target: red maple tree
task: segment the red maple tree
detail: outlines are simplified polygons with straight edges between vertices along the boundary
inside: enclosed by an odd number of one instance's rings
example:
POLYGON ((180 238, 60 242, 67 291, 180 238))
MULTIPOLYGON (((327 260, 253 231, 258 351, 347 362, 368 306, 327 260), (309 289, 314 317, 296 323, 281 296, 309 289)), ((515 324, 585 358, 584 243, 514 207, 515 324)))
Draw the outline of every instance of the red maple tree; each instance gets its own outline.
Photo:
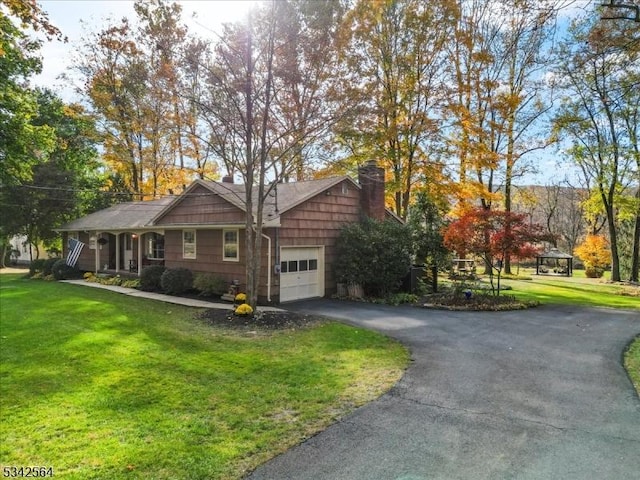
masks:
POLYGON ((513 258, 529 258, 535 256, 540 249, 534 244, 549 239, 542 226, 529 223, 526 218, 526 214, 477 208, 466 212, 459 218, 448 225, 444 231, 444 245, 462 257, 467 254, 471 254, 481 257, 489 268, 491 288, 494 295, 499 295, 501 273, 506 256, 513 258), (494 287, 493 277, 497 272, 497 287, 494 287))

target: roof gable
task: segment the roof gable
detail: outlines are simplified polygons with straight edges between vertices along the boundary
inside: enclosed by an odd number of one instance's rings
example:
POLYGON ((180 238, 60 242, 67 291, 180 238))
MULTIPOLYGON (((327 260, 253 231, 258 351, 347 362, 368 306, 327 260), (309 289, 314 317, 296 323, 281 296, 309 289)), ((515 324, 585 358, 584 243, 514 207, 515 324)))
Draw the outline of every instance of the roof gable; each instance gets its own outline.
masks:
MULTIPOLYGON (((263 212, 264 218, 273 219, 311 198, 344 181, 349 181, 354 187, 360 188, 349 176, 340 176, 320 179, 296 182, 270 184, 264 189, 268 192, 264 202, 263 212)), ((232 184, 228 183, 198 180, 199 183, 237 207, 246 212, 245 201, 245 187, 241 184, 232 184)), ((255 187, 252 192, 254 209, 257 208, 258 191, 255 187)))
POLYGON ((181 194, 177 197, 151 220, 154 225, 218 224, 240 223, 244 221, 244 209, 238 199, 238 189, 219 188, 217 182, 208 182, 201 180, 196 180, 181 194))

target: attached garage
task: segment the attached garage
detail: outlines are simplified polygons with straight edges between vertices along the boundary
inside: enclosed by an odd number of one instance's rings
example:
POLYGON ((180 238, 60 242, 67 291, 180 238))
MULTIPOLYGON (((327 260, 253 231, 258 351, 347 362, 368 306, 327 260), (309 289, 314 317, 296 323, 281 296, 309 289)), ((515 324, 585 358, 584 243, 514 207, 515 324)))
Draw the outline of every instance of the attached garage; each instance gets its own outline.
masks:
POLYGON ((282 247, 280 251, 281 262, 280 263, 280 301, 284 302, 324 296, 324 247, 320 246, 313 246, 309 247, 282 247))

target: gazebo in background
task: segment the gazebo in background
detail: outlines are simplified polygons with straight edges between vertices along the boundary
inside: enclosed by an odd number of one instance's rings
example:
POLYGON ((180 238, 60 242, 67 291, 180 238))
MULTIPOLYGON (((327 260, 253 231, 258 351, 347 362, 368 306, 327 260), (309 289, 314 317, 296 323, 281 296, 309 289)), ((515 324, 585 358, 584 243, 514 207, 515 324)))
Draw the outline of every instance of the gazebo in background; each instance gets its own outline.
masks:
POLYGON ((536 257, 536 274, 564 275, 568 277, 572 276, 573 266, 573 256, 559 251, 557 248, 553 248, 548 251, 544 252, 536 257))

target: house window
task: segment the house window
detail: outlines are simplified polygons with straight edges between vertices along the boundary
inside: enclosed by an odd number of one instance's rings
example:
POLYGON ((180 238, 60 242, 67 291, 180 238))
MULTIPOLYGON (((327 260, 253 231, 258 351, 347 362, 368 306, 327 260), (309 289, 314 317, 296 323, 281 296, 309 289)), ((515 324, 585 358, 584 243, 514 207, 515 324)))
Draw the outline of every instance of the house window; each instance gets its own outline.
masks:
MULTIPOLYGON (((164 259, 164 236, 158 233, 152 232, 147 234, 147 257, 154 259, 164 259)), ((195 235, 194 237, 194 246, 195 244, 195 235)), ((194 253, 195 255, 195 248, 194 253)))
POLYGON ((223 230, 223 260, 228 261, 239 261, 239 253, 238 230, 223 230))
POLYGON ((183 258, 192 259, 196 258, 196 230, 183 230, 183 258))

